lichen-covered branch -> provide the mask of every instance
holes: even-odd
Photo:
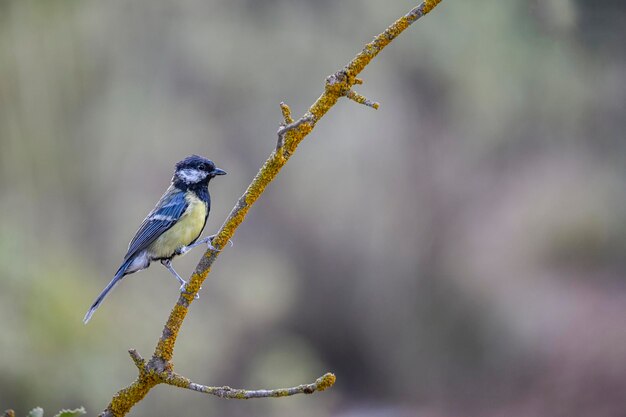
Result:
[[[175,373],[171,373],[164,381],[164,383],[198,392],[217,396],[221,398],[232,399],[248,399],[259,398],[282,397],[290,396],[298,394],[311,394],[317,391],[323,391],[333,385],[335,381],[335,375],[331,373],[325,374],[312,383],[288,388],[251,390],[243,389],[237,389],[226,386],[220,387],[211,387],[195,383],[186,378]]]
[[[383,49],[414,22],[431,11],[442,0],[426,0],[396,21],[364,47],[362,51],[341,70],[327,77],[324,91],[304,115],[296,121],[292,120],[290,108],[281,102],[284,122],[278,132],[278,142],[276,147],[232,210],[212,241],[213,249],[207,250],[194,271],[187,287],[187,292],[181,293],[169,316],[151,359],[146,363],[136,355],[133,359],[140,370],[138,378],[130,385],[117,393],[101,416],[125,416],[133,405],[140,401],[152,387],[160,383],[168,383],[173,374],[172,359],[177,336],[190,306],[218,256],[245,218],[249,210],[268,186],[274,179],[302,141],[314,128],[316,124],[337,102],[343,96],[363,104],[376,108],[378,104],[352,91],[352,86],[363,83],[357,76]],[[241,392],[276,392],[276,390],[248,391],[234,391]],[[235,396],[226,398],[239,398]]]
[[[330,388],[335,382],[335,374],[328,373],[319,378],[313,383],[288,388],[251,390],[241,389],[235,389],[227,386],[217,387],[206,386],[193,382],[187,378],[175,372],[163,362],[154,358],[146,362],[136,350],[130,349],[129,353],[138,370],[139,375],[136,381],[127,388],[117,393],[109,408],[103,412],[101,416],[112,416],[123,415],[128,412],[127,404],[132,404],[128,401],[138,395],[139,399],[143,398],[152,387],[161,383],[206,394],[214,395],[225,399],[247,399],[291,396],[298,394],[310,394]]]
[[[372,101],[361,95],[353,90],[350,90],[346,95],[346,97],[360,104],[362,104],[372,108],[377,109],[379,108],[380,104],[377,102]]]
[[[284,145],[284,138],[286,133],[297,128],[304,123],[308,123],[313,121],[314,119],[313,115],[309,113],[304,116],[297,121],[294,122],[291,116],[289,107],[285,103],[281,102],[280,104],[284,119],[286,123],[281,125],[277,132],[278,138],[276,149],[276,152],[281,152]]]

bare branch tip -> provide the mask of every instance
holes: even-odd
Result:
[[[336,380],[336,376],[332,373],[327,373],[321,377],[317,379],[315,384],[318,391],[323,391],[331,387],[335,384]]]
[[[294,122],[294,121],[291,115],[291,111],[288,105],[281,101],[280,105],[285,124],[290,124]]]
[[[129,354],[131,358],[137,367],[140,371],[143,371],[146,363],[142,356],[134,349],[129,349]]]
[[[346,97],[360,104],[370,107],[374,109],[378,109],[380,107],[380,103],[372,101],[361,95],[350,89],[346,95]]]

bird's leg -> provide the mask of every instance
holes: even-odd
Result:
[[[174,269],[171,264],[171,260],[169,259],[162,259],[161,262],[179,282],[181,284],[180,289],[181,292],[186,292],[187,281],[184,280]],[[196,294],[195,298],[198,299],[200,295]]]
[[[178,255],[182,255],[186,253],[195,247],[203,244],[207,244],[209,249],[216,252],[219,250],[212,245],[212,240],[218,235],[212,235],[201,239],[188,246],[184,246],[180,248],[177,252]],[[232,248],[233,242],[229,238],[229,243]]]
[[[187,283],[174,269],[171,264],[171,260],[167,259],[162,259],[161,262],[179,282],[181,285],[181,291],[184,290]]]

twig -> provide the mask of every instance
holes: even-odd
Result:
[[[175,372],[169,367],[158,361],[151,361],[147,363],[139,353],[134,349],[130,349],[129,354],[139,371],[139,379],[153,380],[157,383],[161,383],[206,394],[214,395],[221,398],[232,399],[247,399],[292,396],[298,394],[311,394],[317,391],[323,391],[334,385],[336,378],[334,374],[328,373],[317,379],[314,383],[304,384],[294,387],[287,388],[251,390],[243,389],[237,389],[226,386],[218,387],[207,386],[190,381],[189,379]]]
[[[291,115],[291,111],[289,107],[283,102],[280,103],[281,110],[285,124],[290,124],[294,122],[294,121]]]
[[[190,380],[173,372],[169,377],[165,379],[164,383],[198,392],[217,396],[221,398],[230,399],[250,399],[259,398],[282,397],[300,394],[311,394],[317,391],[323,391],[333,385],[336,379],[334,374],[328,373],[317,379],[314,383],[306,384],[288,388],[251,390],[243,389],[237,389],[226,386],[220,387],[212,387],[199,384],[190,381]]]
[[[362,104],[375,109],[378,109],[380,105],[378,102],[374,102],[359,94],[352,90],[351,90],[347,93],[346,97],[360,104]]]
[[[115,417],[123,416],[156,385],[162,383],[179,386],[184,383],[189,385],[181,387],[190,389],[192,383],[187,379],[174,374],[172,361],[176,340],[189,308],[204,281],[207,277],[213,264],[246,216],[249,210],[286,163],[302,140],[312,131],[316,124],[337,102],[340,98],[351,95],[355,98],[361,97],[350,93],[352,86],[362,82],[357,76],[381,50],[418,19],[428,13],[442,1],[440,0],[426,0],[395,22],[364,47],[362,51],[341,70],[327,77],[324,92],[298,121],[293,121],[289,107],[283,103],[281,105],[285,126],[279,130],[279,151],[273,151],[226,219],[212,242],[218,251],[207,250],[198,264],[187,286],[187,292],[181,293],[169,316],[151,359],[146,363],[136,352],[130,354],[139,369],[139,376],[132,384],[116,393],[107,407],[100,416]],[[328,388],[335,379],[327,375],[321,378],[324,383],[317,390]],[[284,392],[279,390],[243,391],[234,392]],[[194,387],[204,387],[195,383]],[[228,398],[240,398],[236,395]]]
[[[145,372],[146,363],[145,361],[138,352],[134,349],[130,349],[128,352],[140,372]]]
[[[307,113],[301,118],[294,122],[292,122],[286,125],[281,125],[277,132],[278,138],[276,149],[276,151],[282,150],[284,143],[284,137],[288,132],[298,128],[300,126],[305,123],[310,123],[314,122],[314,117],[311,113]],[[281,103],[281,107],[285,112],[284,108],[289,109],[285,103]]]

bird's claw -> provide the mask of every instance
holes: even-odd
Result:
[[[179,289],[181,293],[186,293],[188,294],[192,292],[186,290],[188,289],[186,288],[188,283],[186,282],[184,282],[180,287]],[[197,292],[194,297],[195,299],[199,299],[199,295]],[[202,287],[199,288],[202,289]]]
[[[208,248],[212,251],[217,252],[219,251],[219,249],[213,246],[212,243],[212,242],[217,235],[212,235],[205,239],[207,239],[207,244]],[[228,241],[230,247],[233,247],[234,245],[233,241],[230,238]]]

